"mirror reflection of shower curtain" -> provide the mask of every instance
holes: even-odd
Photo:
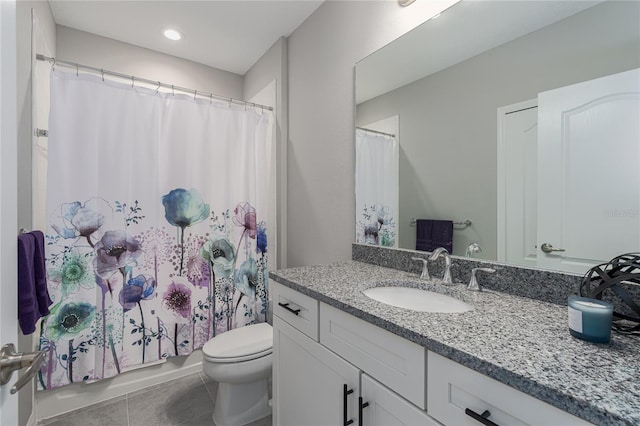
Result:
[[[399,197],[398,192],[398,158],[399,146],[395,137],[376,133],[356,128],[356,152],[355,183],[356,195],[356,242],[360,243],[392,247],[397,247],[398,236],[397,223]]]

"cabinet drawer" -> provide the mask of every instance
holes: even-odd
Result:
[[[337,354],[358,367],[369,375],[393,390],[420,408],[426,410],[425,389],[426,356],[424,348],[403,338],[325,304],[320,302],[320,342]]]
[[[427,374],[428,388],[427,413],[444,424],[476,426],[482,424],[464,412],[467,408],[479,414],[489,411],[488,420],[500,425],[518,426],[531,424],[550,425],[586,425],[590,423],[468,368],[432,352],[428,352]]]
[[[273,303],[273,313],[283,320],[311,338],[318,341],[318,301],[280,284],[270,279],[270,292]]]

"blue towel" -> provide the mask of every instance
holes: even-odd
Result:
[[[430,252],[439,247],[443,247],[447,249],[449,253],[452,253],[453,221],[449,220],[442,220],[420,219],[417,220],[416,241],[416,250],[428,251]]]
[[[36,323],[41,317],[49,314],[49,307],[52,303],[47,290],[45,262],[44,255],[44,236],[40,231],[18,235],[18,320],[23,334],[27,335],[34,332]]]

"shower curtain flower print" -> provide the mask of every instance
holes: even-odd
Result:
[[[56,304],[43,324],[40,340],[40,348],[48,353],[48,358],[39,374],[39,388],[48,389],[79,381],[91,381],[110,377],[134,366],[188,353],[204,345],[211,337],[235,327],[267,320],[267,251],[266,224],[258,221],[258,211],[245,201],[215,213],[197,189],[174,188],[160,198],[165,220],[171,226],[147,226],[146,203],[136,200],[130,204],[120,201],[109,203],[97,197],[85,202],[64,203],[56,210],[47,237],[48,280]],[[171,237],[171,227],[177,230],[177,237]]]

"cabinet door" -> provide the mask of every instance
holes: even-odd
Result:
[[[368,426],[387,426],[392,425],[396,426],[409,425],[439,425],[439,423],[429,417],[425,411],[421,410],[382,385],[365,374],[361,374],[361,384],[362,403],[369,405],[362,409],[362,424]]]
[[[309,338],[276,316],[274,316],[273,325],[274,330],[273,415],[274,425],[292,426],[315,425],[321,426],[332,425],[344,425],[346,420],[353,420],[352,424],[358,424],[359,370]],[[351,393],[346,394],[346,407],[344,384]]]

